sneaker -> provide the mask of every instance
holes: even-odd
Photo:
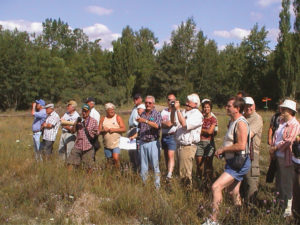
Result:
[[[205,221],[206,222],[201,225],[220,225],[217,221],[213,221],[210,219],[208,219]]]

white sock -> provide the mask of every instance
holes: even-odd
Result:
[[[168,178],[172,178],[172,172],[168,172],[167,177]]]

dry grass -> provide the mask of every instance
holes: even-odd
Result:
[[[31,129],[32,117],[11,117],[0,119],[0,224],[201,224],[210,213],[211,193],[199,189],[197,182],[194,182],[194,188],[190,190],[183,189],[177,178],[173,182],[171,190],[162,180],[162,187],[160,191],[155,191],[152,179],[144,186],[138,175],[133,173],[128,167],[128,156],[126,151],[121,152],[122,164],[122,169],[121,173],[104,168],[105,161],[102,149],[97,154],[97,169],[90,177],[84,171],[80,170],[70,173],[66,169],[65,164],[58,160],[57,149],[59,134],[54,147],[55,151],[53,159],[42,163],[36,163],[34,159]],[[268,112],[260,112],[264,120],[264,127],[261,152],[261,180],[259,197],[259,204],[250,209],[243,208],[239,214],[235,211],[229,198],[225,196],[225,202],[221,209],[221,224],[290,224],[279,215],[281,214],[276,204],[277,200],[273,193],[273,186],[265,183],[265,175],[268,164],[268,158],[266,141],[268,123],[272,113]],[[219,133],[216,139],[216,145],[220,146],[225,133],[228,120],[222,109],[217,109],[219,124]],[[224,161],[214,160],[216,176],[223,171]],[[162,177],[165,175],[166,169],[162,157],[161,164]],[[127,121],[128,115],[123,119]]]

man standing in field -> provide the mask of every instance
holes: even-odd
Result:
[[[241,194],[243,198],[244,198],[246,202],[253,201],[255,198],[258,191],[259,177],[260,176],[259,159],[260,147],[263,124],[262,118],[255,110],[255,104],[254,100],[250,97],[245,97],[244,100],[245,101],[244,116],[248,122],[250,127],[251,147],[250,157],[252,161],[250,170],[245,176],[241,184]]]
[[[42,125],[46,119],[47,116],[46,111],[43,107],[45,106],[45,101],[41,99],[37,100],[32,104],[32,109],[31,113],[34,117],[34,120],[32,125],[33,137],[33,142],[35,154],[35,158],[38,162],[38,160],[42,160],[42,157],[40,153],[40,139],[42,132]]]
[[[97,122],[94,118],[90,117],[90,108],[88,104],[84,104],[82,107],[82,116],[83,120],[77,120],[71,131],[73,133],[77,132],[77,135],[74,147],[71,152],[67,162],[69,166],[69,171],[74,167],[72,166],[78,167],[82,162],[90,174],[91,174],[95,159],[95,150],[92,144],[89,140],[94,138],[98,131],[98,126]]]
[[[87,97],[86,104],[89,105],[90,109],[90,111],[89,116],[95,119],[96,119],[98,125],[99,125],[100,119],[100,114],[95,108],[95,98],[91,97],[89,97],[88,99]]]
[[[195,154],[197,149],[196,143],[200,142],[200,136],[203,120],[203,116],[198,108],[200,105],[200,97],[196,94],[192,94],[187,96],[187,98],[185,106],[185,110],[180,111],[180,105],[179,101],[176,101],[175,104],[176,111],[179,123],[176,134],[177,143],[177,147],[179,162],[179,171],[180,177],[186,186],[191,187],[192,183],[192,170],[193,162],[195,158]]]
[[[73,149],[76,138],[76,135],[71,133],[71,130],[73,126],[70,124],[73,123],[74,124],[79,116],[79,115],[76,110],[77,104],[74,100],[72,100],[68,102],[67,107],[67,111],[61,118],[62,132],[59,145],[59,150],[58,150],[60,157],[60,158],[64,160],[68,158],[72,149]]]
[[[41,125],[44,130],[43,136],[43,140],[41,144],[41,150],[48,158],[52,153],[53,149],[53,145],[55,141],[58,130],[60,123],[60,118],[58,114],[54,111],[54,103],[53,105],[52,103],[45,106],[47,115],[48,115],[45,122]]]
[[[140,123],[139,124],[140,147],[141,171],[140,173],[143,181],[145,182],[147,180],[147,176],[149,167],[149,162],[154,170],[155,176],[155,186],[158,190],[160,187],[160,180],[159,157],[160,153],[159,138],[159,133],[161,125],[161,117],[160,113],[156,111],[155,106],[155,98],[152,96],[147,96],[145,99],[146,111],[142,113],[140,117],[136,120]]]

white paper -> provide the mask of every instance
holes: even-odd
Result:
[[[119,148],[123,150],[136,150],[136,139],[130,140],[129,138],[125,137],[120,137],[120,141]]]

